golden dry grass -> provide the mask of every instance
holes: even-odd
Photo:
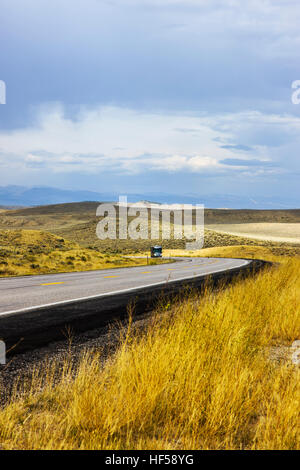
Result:
[[[193,251],[176,249],[170,249],[164,250],[164,256],[179,256],[210,257],[238,258],[255,259],[260,259],[268,261],[280,262],[285,259],[289,259],[295,257],[300,257],[300,249],[294,246],[290,246],[283,244],[275,244],[259,246],[254,244],[252,245],[216,246]]]
[[[2,230],[0,233],[0,277],[24,275],[43,274],[63,272],[85,271],[99,269],[105,269],[117,267],[125,267],[143,265],[147,264],[147,260],[138,258],[132,258],[118,254],[102,253],[99,249],[84,248],[75,243],[50,233],[37,230]]]
[[[203,297],[186,293],[185,299],[172,305],[161,305],[157,314],[153,316],[146,332],[138,334],[129,329],[116,354],[102,367],[99,352],[88,352],[82,359],[76,374],[71,371],[71,361],[67,359],[60,381],[54,385],[55,364],[41,375],[47,383],[41,391],[39,378],[35,377],[22,398],[16,398],[0,412],[0,446],[4,449],[244,449],[299,449],[299,385],[300,371],[289,362],[278,362],[270,359],[270,348],[279,345],[290,345],[293,340],[300,338],[300,259],[285,258],[281,265],[262,272],[255,278],[240,281],[217,293],[208,289]]]

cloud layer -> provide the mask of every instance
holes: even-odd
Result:
[[[100,107],[92,109],[82,109],[72,120],[66,116],[62,105],[58,105],[44,108],[38,113],[35,126],[23,129],[1,133],[1,153],[0,160],[2,168],[32,169],[38,171],[92,173],[96,171],[106,171],[136,174],[152,171],[178,172],[185,171],[205,174],[212,172],[246,172],[250,174],[295,171],[294,160],[291,158],[291,168],[283,159],[286,149],[299,144],[300,134],[300,119],[292,116],[265,115],[259,112],[248,112],[210,116],[181,114],[150,113],[115,107]]]
[[[1,77],[7,85],[7,104],[0,107],[0,184],[54,184],[91,188],[93,178],[102,175],[102,185],[119,185],[128,190],[142,183],[149,191],[158,186],[171,186],[183,194],[205,184],[208,191],[213,182],[220,193],[231,189],[236,193],[242,191],[277,193],[293,191],[300,199],[299,180],[299,133],[300,107],[291,103],[291,83],[300,78],[300,4],[297,0],[152,0],[28,0],[2,0],[0,42],[6,45],[1,52]]]

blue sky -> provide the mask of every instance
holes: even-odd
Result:
[[[298,0],[78,0],[1,0],[0,39],[1,43],[0,80],[5,81],[7,89],[6,104],[0,106],[0,184],[45,185],[65,188],[126,193],[135,192],[163,192],[183,194],[231,194],[252,197],[281,197],[300,201],[300,105],[291,104],[292,82],[300,79],[300,5]]]

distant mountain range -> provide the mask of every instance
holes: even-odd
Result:
[[[194,194],[180,195],[160,193],[147,193],[143,194],[127,194],[128,202],[148,201],[160,203],[169,203],[204,204],[205,207],[210,208],[247,209],[287,209],[300,208],[300,203],[298,200],[267,197],[250,198],[241,196],[229,195],[221,195],[207,194],[198,195]],[[11,186],[0,187],[0,206],[23,206],[23,207],[86,201],[118,201],[119,194],[115,193],[101,193],[89,191],[75,190],[66,190],[50,187],[26,187],[9,185]]]

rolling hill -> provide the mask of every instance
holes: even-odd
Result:
[[[214,208],[245,209],[275,209],[280,208],[284,209],[299,208],[300,204],[299,200],[295,197],[283,197],[280,195],[277,197],[257,197],[254,199],[249,197],[226,194],[183,194],[151,193],[144,192],[139,194],[133,193],[128,193],[128,200],[131,202],[137,202],[143,200],[170,204],[175,203],[202,204],[206,207]],[[98,192],[78,190],[71,190],[49,187],[27,187],[11,185],[0,187],[0,205],[9,206],[34,206],[86,201],[117,201],[120,193],[116,192]],[[124,191],[120,194],[126,194],[128,191]]]

